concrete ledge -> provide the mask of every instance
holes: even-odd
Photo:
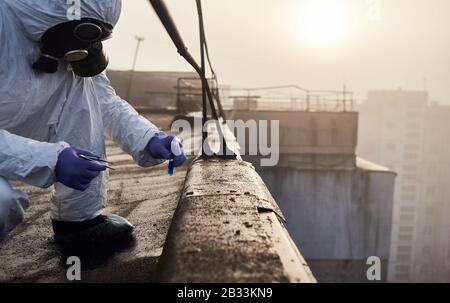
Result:
[[[159,264],[157,281],[165,282],[316,282],[303,258],[298,251],[280,220],[282,216],[281,212],[261,179],[250,164],[245,161],[215,160],[196,160],[189,170],[180,199]]]

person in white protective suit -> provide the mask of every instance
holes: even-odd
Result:
[[[62,243],[82,242],[109,243],[122,240],[131,234],[133,227],[127,220],[115,215],[101,215],[106,203],[106,167],[101,161],[88,161],[85,156],[100,160],[105,158],[104,131],[128,153],[140,166],[147,167],[160,164],[169,159],[173,159],[176,167],[182,164],[186,159],[180,142],[178,152],[172,152],[171,147],[177,138],[165,134],[135,111],[129,104],[117,96],[104,72],[108,63],[102,49],[102,41],[110,37],[111,33],[119,18],[121,7],[121,0],[82,0],[79,7],[81,14],[76,20],[68,19],[74,4],[64,0],[2,0],[0,4],[0,233],[0,241],[23,220],[24,210],[30,205],[26,194],[12,188],[9,181],[21,181],[34,186],[44,188],[55,185],[50,208],[55,241]]]

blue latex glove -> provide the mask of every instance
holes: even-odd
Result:
[[[183,148],[183,146],[177,137],[172,135],[167,135],[164,133],[159,133],[152,138],[147,145],[146,149],[150,154],[153,158],[158,159],[173,160],[173,166],[178,167],[182,165],[186,161],[186,157]],[[176,146],[172,146],[178,143],[179,148],[175,148]]]
[[[75,190],[84,191],[89,187],[91,181],[98,176],[99,176],[100,172],[106,170],[106,165],[94,161],[90,161],[80,158],[79,155],[83,155],[100,159],[100,157],[87,151],[82,150],[70,147],[63,150],[59,155],[55,170],[56,178],[57,181]]]

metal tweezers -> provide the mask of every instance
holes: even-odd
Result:
[[[77,155],[81,158],[88,161],[95,161],[107,164],[112,164],[112,163],[105,160],[93,157],[80,154],[81,155]],[[108,165],[105,166],[109,169],[114,170],[115,170],[114,168]]]

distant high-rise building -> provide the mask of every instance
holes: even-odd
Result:
[[[360,125],[358,154],[370,160],[386,165],[398,173],[394,198],[394,208],[388,281],[450,281],[450,190],[447,184],[450,176],[450,161],[448,157],[450,148],[447,132],[450,128],[450,107],[433,104],[429,104],[427,91],[370,91],[366,102],[359,106],[360,116]]]

